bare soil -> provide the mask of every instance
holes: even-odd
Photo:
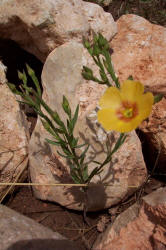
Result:
[[[83,213],[67,209],[55,203],[46,202],[39,200],[34,197],[32,189],[29,187],[21,187],[11,196],[10,196],[9,200],[5,202],[5,205],[26,216],[47,227],[56,232],[58,232],[69,239],[75,242],[79,250],[91,249],[92,246],[97,237],[101,233],[98,231],[103,231],[108,222],[112,219],[108,212],[109,211],[104,211],[96,213],[87,213],[88,226],[85,222],[83,217]]]
[[[150,179],[146,185],[139,190],[133,195],[116,206],[106,210],[98,212],[92,212],[87,213],[87,218],[88,224],[84,221],[83,212],[76,211],[67,209],[55,203],[47,202],[39,200],[34,197],[32,189],[29,187],[22,187],[17,189],[13,194],[6,198],[4,204],[14,210],[32,219],[46,227],[50,228],[52,230],[61,234],[72,241],[76,244],[79,250],[87,250],[91,249],[98,236],[105,230],[108,224],[113,223],[117,216],[125,210],[130,206],[136,202],[139,202],[141,197],[150,193],[160,187],[166,186],[166,182],[161,182],[155,179]]]

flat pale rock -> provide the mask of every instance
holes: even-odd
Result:
[[[10,90],[6,84],[0,84],[0,173],[1,171],[0,178],[0,182],[4,183],[9,182],[16,182],[20,179],[20,175],[23,173],[27,166],[28,158],[28,150],[29,132],[28,123],[23,113],[20,109],[19,103],[16,101],[16,97],[14,95]],[[5,193],[11,188],[7,186],[0,186],[0,200],[4,198]]]
[[[144,197],[142,205],[136,204],[132,206],[126,210],[116,218],[115,222],[107,228],[103,235],[99,237],[93,247],[93,250],[121,250],[119,249],[128,250],[138,249],[145,250],[165,250],[166,248],[166,187],[159,189]]]
[[[83,0],[36,0],[10,0],[6,1],[0,1],[0,22],[1,38],[10,39],[18,43],[23,48],[37,57],[44,62],[49,53],[55,48],[63,44],[68,41],[73,40],[82,41],[82,36],[89,36],[94,31],[95,33],[100,32],[109,40],[110,40],[117,30],[116,25],[111,14],[105,12],[99,5],[82,1]]]
[[[53,110],[57,110],[62,120],[66,123],[66,117],[61,106],[62,100],[62,96],[65,95],[69,101],[73,112],[77,104],[80,104],[79,118],[75,130],[75,136],[80,138],[80,144],[88,142],[90,145],[85,162],[88,162],[90,172],[97,166],[92,160],[103,162],[106,157],[106,151],[105,144],[106,140],[112,148],[115,142],[118,137],[118,133],[114,133],[106,134],[97,122],[96,112],[95,109],[99,99],[106,87],[93,82],[84,80],[81,75],[82,65],[87,65],[97,71],[97,67],[93,63],[91,58],[87,52],[80,43],[75,42],[71,42],[63,45],[54,50],[48,57],[44,66],[42,74],[43,91],[43,98],[46,102]],[[87,193],[87,209],[91,211],[97,211],[118,203],[125,197],[133,193],[144,181],[146,177],[146,169],[142,154],[140,141],[133,130],[128,136],[125,142],[112,159],[110,163],[105,166],[103,171],[99,176],[95,176],[92,180],[92,184]],[[37,124],[30,140],[30,171],[32,182],[43,183],[73,183],[69,173],[69,165],[64,158],[60,157],[57,152],[61,148],[46,144],[45,138],[51,138],[49,134],[44,129],[39,118]],[[35,186],[34,191],[36,197],[45,200],[53,201],[72,209],[81,210],[83,209],[84,196],[79,187],[41,186]]]
[[[109,6],[111,4],[112,0],[103,0],[105,1],[101,0],[97,0],[94,2],[103,6]]]
[[[58,233],[51,230],[43,226],[31,219],[22,215],[7,207],[0,204],[0,249],[3,250],[47,250],[61,250],[59,249],[68,250],[75,250],[77,249],[74,244]]]
[[[5,65],[4,67],[4,65],[0,60],[0,83],[3,83],[1,84],[6,83],[7,79],[6,81],[6,69],[7,69]]]
[[[125,81],[131,74],[135,80],[140,80],[144,85],[146,91],[152,91],[154,94],[161,93],[166,96],[166,42],[166,28],[151,23],[139,16],[133,15],[123,15],[117,22],[118,32],[111,42],[110,45],[114,52],[112,58],[116,72],[121,82]],[[165,162],[166,160],[166,138],[165,134],[166,118],[166,102],[164,98],[161,102],[153,106],[152,114],[147,122],[146,120],[140,128],[143,132],[147,142],[147,154],[153,169],[157,157],[158,158],[157,165],[157,171],[162,174],[166,174]]]

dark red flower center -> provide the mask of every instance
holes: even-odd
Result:
[[[118,118],[119,119],[123,121],[128,122],[130,121],[138,115],[138,108],[136,103],[134,103],[127,101],[123,101],[120,108],[116,111],[116,114]]]

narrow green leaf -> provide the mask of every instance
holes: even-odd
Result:
[[[58,134],[60,130],[56,128],[52,128],[51,124],[47,121],[43,119],[41,119],[42,124],[45,129],[58,140],[60,140],[60,138]],[[42,115],[40,114],[39,114],[40,116]]]
[[[119,148],[124,142],[127,136],[128,135],[126,135],[123,133],[121,133],[112,151],[111,150],[111,155],[113,155]]]
[[[89,77],[89,74],[83,71],[82,72],[82,77],[86,80],[92,80],[93,77],[90,75]]]
[[[73,130],[72,121],[69,121],[67,118],[67,128],[70,136],[71,134],[72,136]]]
[[[91,46],[88,40],[85,39],[85,37],[83,37],[83,44],[86,49],[92,48],[91,47]]]
[[[106,61],[105,66],[112,79],[115,83],[117,88],[120,88],[120,84],[118,78],[116,77],[114,69],[112,63],[111,57],[109,51],[105,50],[102,51],[104,58],[105,56]]]
[[[82,165],[85,158],[85,157],[90,145],[88,143],[88,145],[83,152],[79,157],[80,161],[80,165]]]
[[[36,94],[36,92],[33,92],[35,96],[40,103],[48,113],[51,117],[56,123],[57,124],[61,127],[61,131],[62,129],[65,133],[66,131],[66,129],[64,124],[61,120],[57,112],[52,110],[43,100],[41,97]]]
[[[73,131],[78,118],[79,109],[79,105],[77,105],[73,118],[71,121],[72,133]]]
[[[18,100],[16,101],[22,104],[25,104],[33,108],[36,106],[32,103]]]
[[[51,134],[54,136],[55,133],[52,129],[49,123],[43,119],[41,119],[42,124],[45,129]]]
[[[59,134],[64,134],[64,131],[62,129],[56,128],[55,127],[55,131]]]
[[[71,120],[71,109],[68,101],[66,97],[64,96],[63,95],[63,100],[62,105],[63,109],[65,112],[69,117]]]
[[[97,164],[100,165],[101,165],[101,162],[96,161],[92,161],[92,162]]]
[[[73,156],[65,155],[64,155],[58,151],[56,152],[61,156],[65,158],[71,159],[75,158]]]
[[[77,175],[74,175],[76,174],[71,172],[71,176],[74,182],[74,183],[79,184],[81,184],[82,183],[80,179]]]
[[[74,138],[73,136],[71,144],[72,148],[77,148],[78,138]]]
[[[85,66],[83,66],[82,72],[82,76],[87,80],[91,80],[93,77],[93,71],[89,68]]]
[[[105,71],[104,73],[101,69],[99,70],[101,78],[105,84],[106,81],[107,83],[107,77],[105,73]]]
[[[88,144],[86,143],[82,144],[72,147],[75,148],[80,148]],[[78,137],[77,140],[78,142]]]
[[[88,166],[87,163],[83,169],[83,177],[85,183],[88,179]]]
[[[162,99],[164,95],[162,94],[158,94],[154,96],[154,104],[157,103],[162,100]]]
[[[71,170],[77,172],[78,172],[78,168],[74,165],[70,163],[69,165],[70,169]]]
[[[25,71],[23,71],[23,73],[19,71],[18,72],[18,78],[23,81],[25,87],[26,85],[27,87],[27,77]]]
[[[133,80],[133,76],[131,74],[128,78],[128,80]]]
[[[95,173],[98,175],[102,172],[103,172],[103,169],[99,170]]]
[[[89,48],[88,51],[91,56],[93,56],[93,48]]]
[[[15,94],[22,96],[23,94],[18,90],[17,89],[15,85],[11,83],[7,82],[7,84],[10,90]]]
[[[93,73],[92,69],[88,68],[90,67],[84,66],[83,67],[83,71],[87,73],[92,76],[93,74]]]
[[[94,177],[92,176],[96,175],[96,173],[97,173],[99,168],[97,167],[94,169],[93,169],[88,178],[88,182],[89,181]]]
[[[63,146],[61,147],[64,153],[68,156],[72,158],[73,158],[73,156],[70,152],[66,145],[65,146],[61,145]]]
[[[99,40],[98,34],[95,34],[94,32],[93,39],[94,43],[97,44],[98,42],[98,38]]]
[[[58,146],[62,146],[62,143],[59,141],[53,141],[46,138],[44,139],[50,144]]]
[[[29,75],[33,81],[35,85],[37,92],[38,96],[41,97],[42,95],[42,93],[39,82],[37,78],[33,69],[27,64],[26,63],[26,67]]]
[[[53,119],[61,128],[62,129],[65,127],[63,122],[61,120],[59,115],[55,110],[52,114]]]
[[[93,47],[93,55],[96,56],[100,56],[98,55],[102,52],[101,51],[97,44],[94,44]]]
[[[105,49],[109,48],[109,44],[107,40],[105,39],[101,33],[99,33],[98,38],[98,43],[101,49],[105,48]]]

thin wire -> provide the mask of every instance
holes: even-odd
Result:
[[[0,186],[72,186],[70,187],[74,186],[79,187],[90,186],[87,184],[67,184],[69,183],[65,184],[61,183],[62,184],[58,183],[49,183],[51,184],[47,183],[13,183],[7,182],[9,183],[5,182],[7,183],[0,183]],[[105,186],[119,186],[121,185],[116,185],[102,184]],[[127,186],[133,188],[138,188],[138,186]]]

